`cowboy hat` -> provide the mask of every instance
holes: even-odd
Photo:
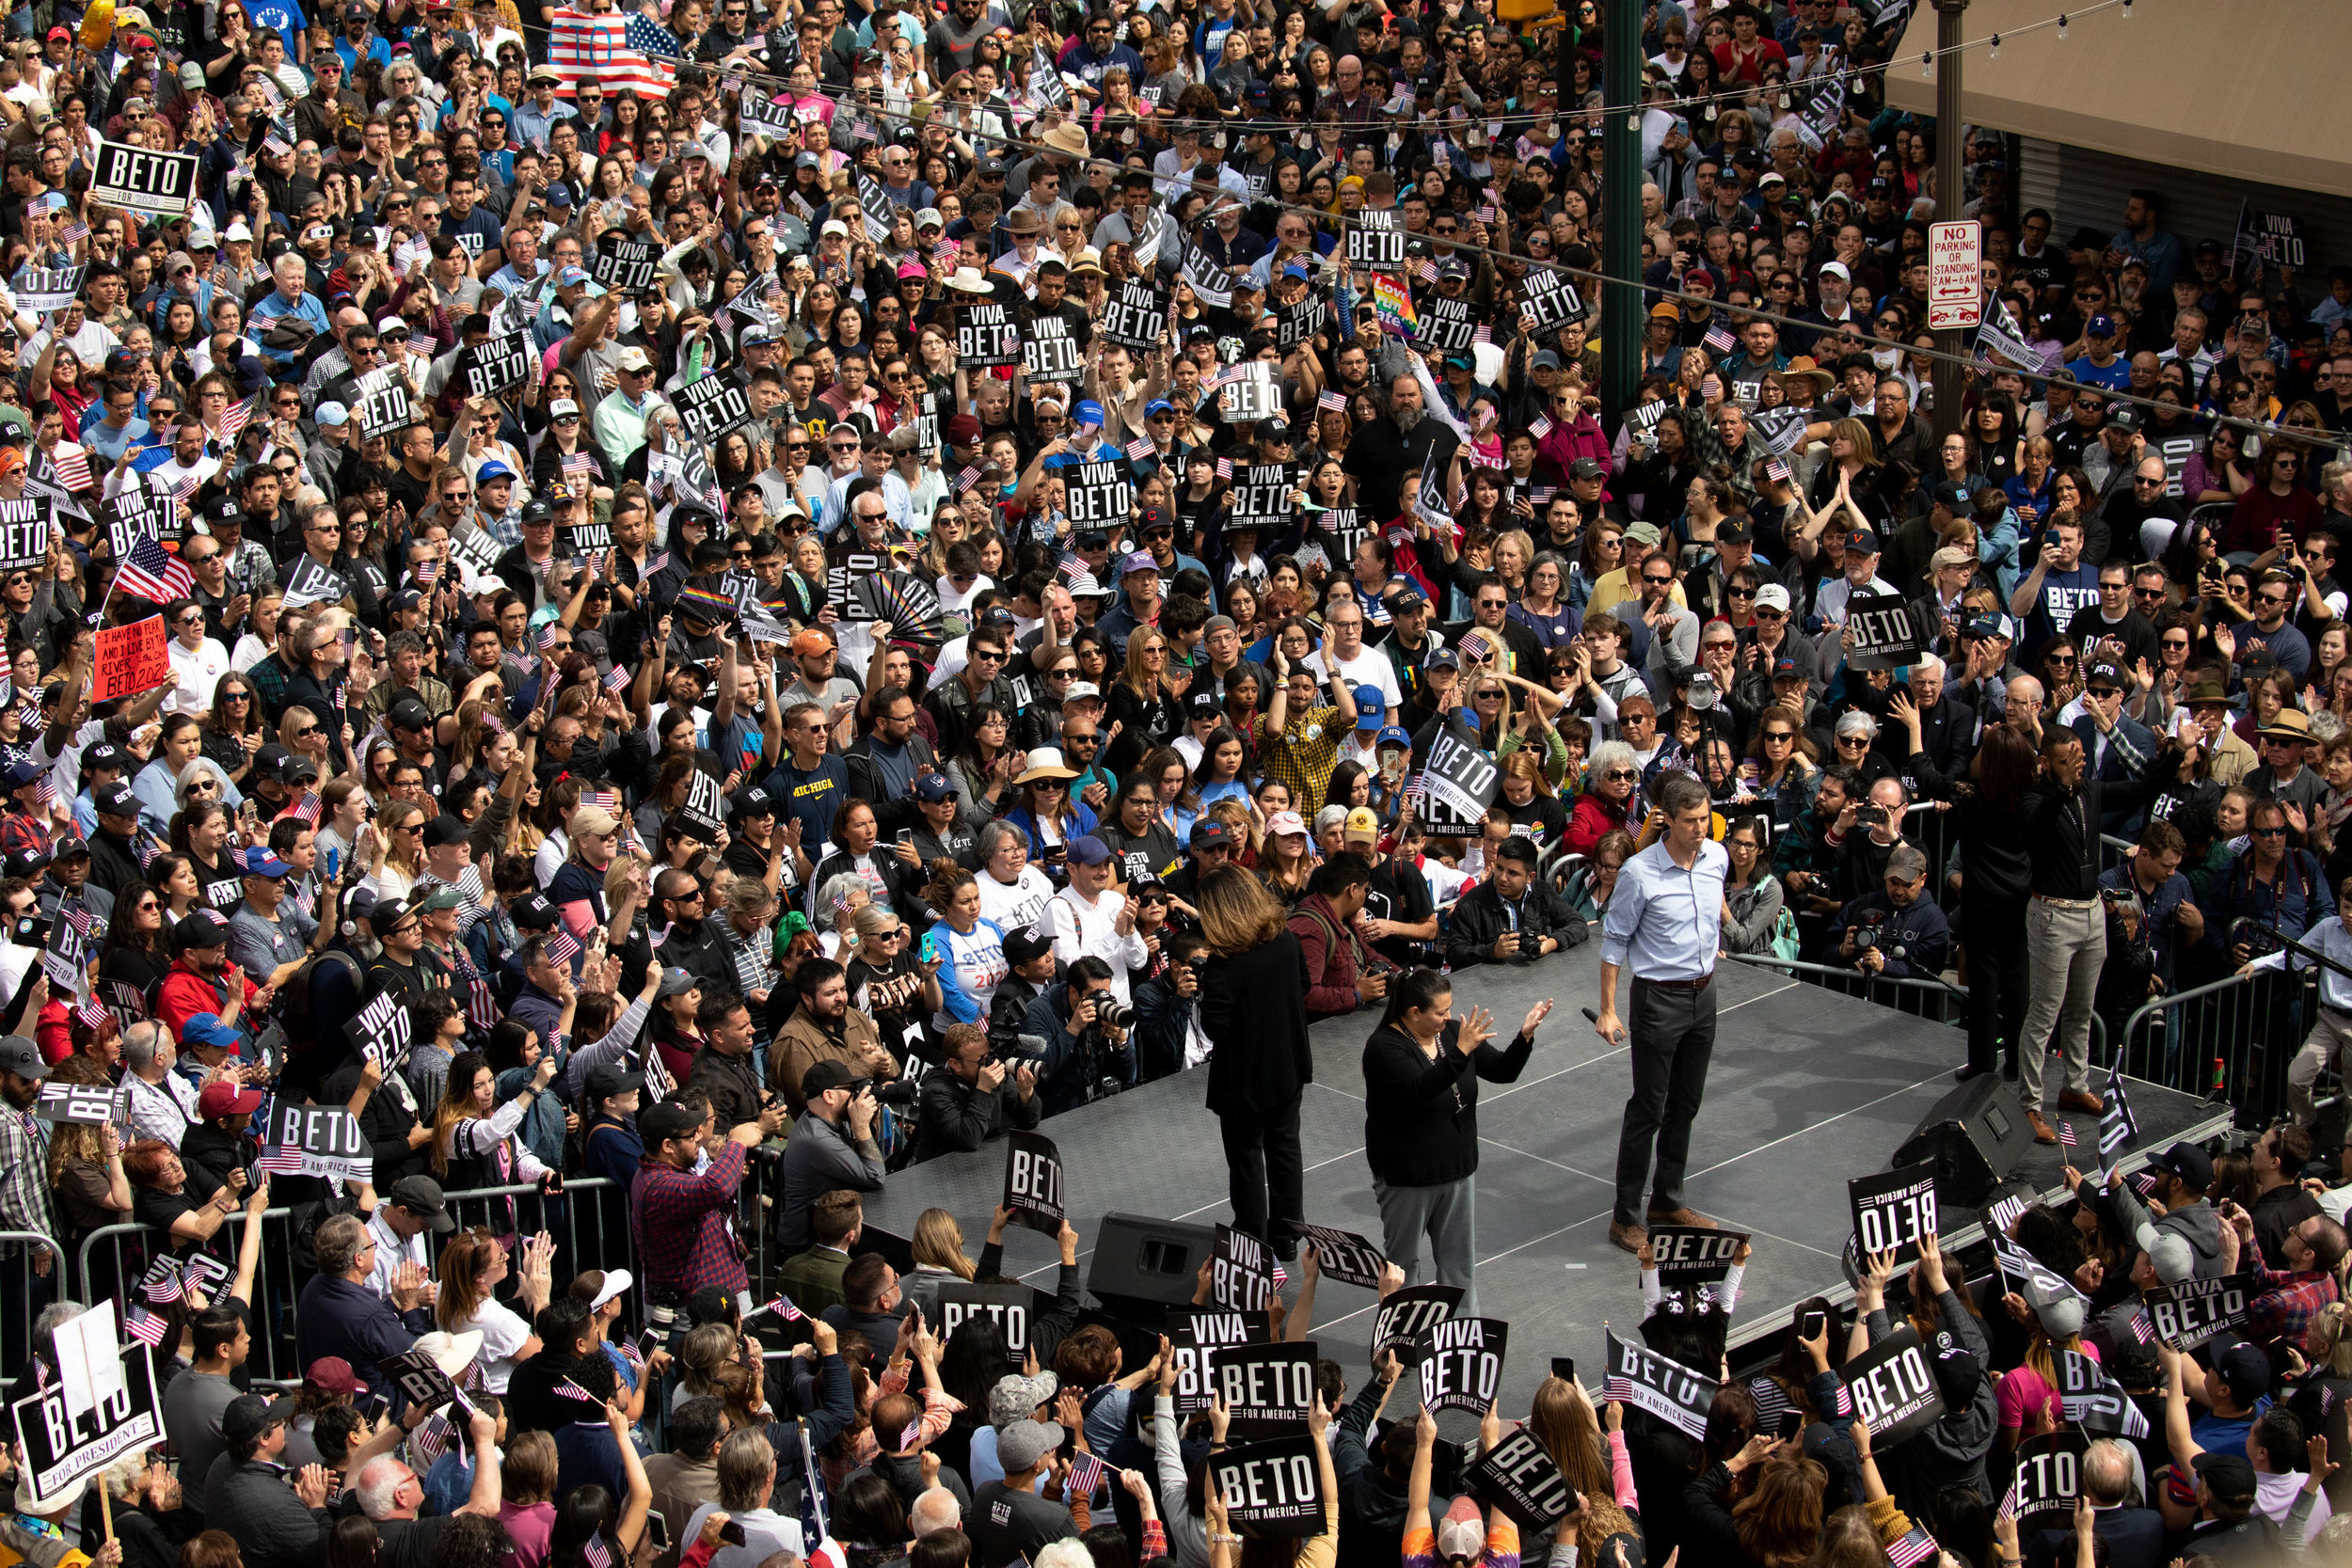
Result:
[[[984,273],[977,266],[964,265],[957,268],[945,281],[945,287],[954,291],[987,296],[993,292]]]
[[[1811,356],[1800,356],[1792,358],[1788,366],[1777,373],[1784,383],[1804,379],[1812,381],[1814,396],[1822,396],[1834,389],[1837,383],[1835,373],[1819,366]]]
[[[1038,234],[1043,227],[1041,214],[1033,207],[1018,206],[1005,215],[1004,224],[1009,232],[1017,236]]]
[[[2257,733],[2261,736],[2294,741],[2307,741],[2312,738],[2309,717],[2299,709],[2291,707],[2282,707],[2270,722],[2260,727]]]
[[[1018,786],[1040,779],[1075,780],[1077,771],[1067,767],[1060,749],[1053,747],[1041,747],[1027,752],[1025,760],[1025,769],[1014,781]]]

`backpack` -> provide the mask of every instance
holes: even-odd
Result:
[[[312,987],[319,968],[331,960],[348,970],[355,988],[364,994],[366,989],[365,975],[358,960],[348,953],[329,947],[308,958],[279,991],[276,1014],[289,1042],[302,1042],[301,1049],[317,1049],[312,1010]]]

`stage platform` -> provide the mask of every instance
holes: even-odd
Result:
[[[1792,1305],[1811,1293],[1851,1299],[1839,1255],[1851,1230],[1846,1179],[1888,1168],[1891,1155],[1946,1092],[1964,1053],[1962,1033],[1748,965],[1728,961],[1718,968],[1719,1026],[1706,1099],[1695,1127],[1687,1201],[1755,1240],[1733,1340],[1741,1346],[1785,1330]],[[1503,1408],[1521,1413],[1555,1354],[1598,1368],[1603,1320],[1629,1329],[1641,1317],[1637,1264],[1607,1240],[1618,1126],[1629,1084],[1626,1048],[1605,1045],[1581,1012],[1597,997],[1597,942],[1528,969],[1479,966],[1455,975],[1454,1007],[1487,1006],[1505,1040],[1539,997],[1558,1000],[1518,1084],[1481,1086],[1476,1255],[1479,1312],[1511,1323]],[[1231,1217],[1217,1122],[1204,1107],[1205,1069],[1166,1080],[1041,1126],[1059,1148],[1067,1170],[1066,1207],[1089,1249],[1105,1212],[1208,1224]],[[1302,1116],[1307,1220],[1381,1240],[1363,1148],[1360,1049],[1377,1016],[1367,1012],[1314,1027],[1315,1077]],[[1006,1153],[997,1145],[898,1172],[866,1204],[870,1223],[904,1237],[926,1207],[950,1209],[976,1252],[1002,1188]],[[2228,1109],[2133,1079],[2129,1087],[2146,1148],[2209,1134],[2227,1125]],[[1366,1365],[1373,1292],[1325,1281],[1312,1325],[1321,1352],[1355,1370]],[[1056,1255],[1049,1238],[1017,1227],[1007,1233],[1007,1272],[1050,1290]],[[2012,1175],[2045,1194],[2058,1187],[2059,1148],[2034,1149]],[[1946,1220],[1947,1246],[1978,1238],[1973,1211]],[[2084,1149],[2096,1150],[2096,1118],[2074,1117]]]

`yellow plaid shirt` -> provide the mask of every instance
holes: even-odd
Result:
[[[1272,729],[1269,714],[1261,714],[1256,721],[1261,759],[1267,775],[1287,784],[1293,796],[1293,809],[1310,818],[1321,802],[1337,760],[1337,752],[1345,728],[1336,706],[1325,705],[1289,714],[1286,725],[1279,732]]]

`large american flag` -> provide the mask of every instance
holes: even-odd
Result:
[[[166,551],[153,536],[143,535],[135,541],[117,572],[116,588],[161,605],[194,596],[195,585],[191,569],[182,561]]]
[[[549,62],[562,78],[564,95],[575,93],[581,81],[596,81],[608,94],[626,89],[641,94],[666,98],[675,83],[675,61],[659,59],[641,52],[631,39],[631,18],[615,13],[592,15],[563,8],[553,17],[549,30]]]

